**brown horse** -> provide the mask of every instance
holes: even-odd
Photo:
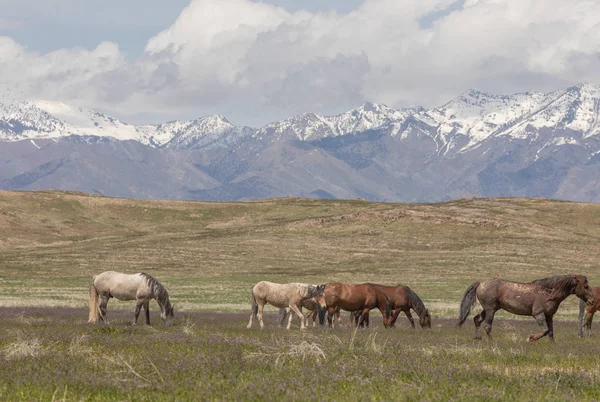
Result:
[[[600,307],[600,287],[593,287],[592,290],[594,296],[595,302],[593,305],[588,305],[582,300],[580,300],[579,321],[579,337],[582,338],[583,336],[583,326],[585,325],[587,331],[586,332],[588,336],[591,335],[591,326],[594,314]]]
[[[512,282],[499,279],[485,280],[471,284],[467,289],[461,302],[458,327],[462,326],[475,303],[478,299],[484,310],[474,317],[475,329],[475,339],[481,339],[480,328],[482,323],[489,338],[491,338],[492,324],[495,312],[500,309],[519,315],[528,315],[533,316],[544,331],[529,336],[528,341],[535,341],[547,335],[552,343],[554,341],[553,324],[553,317],[562,301],[570,295],[574,294],[590,305],[594,305],[594,296],[585,276],[577,275],[561,275],[536,280],[526,283]]]
[[[413,309],[419,317],[419,321],[421,328],[431,328],[431,317],[428,311],[425,307],[422,301],[417,294],[412,291],[409,287],[404,285],[392,286],[388,286],[376,284],[372,284],[378,290],[384,293],[390,299],[392,313],[387,319],[386,327],[392,328],[396,321],[400,312],[405,312],[404,313],[410,322],[412,328],[416,328],[410,310]]]
[[[367,316],[369,311],[374,308],[378,308],[381,312],[384,318],[389,317],[391,308],[389,299],[381,292],[377,291],[375,287],[367,283],[355,285],[336,282],[325,284],[324,293],[324,303],[319,310],[319,320],[321,325],[324,325],[325,311],[328,311],[328,324],[331,328],[334,314],[339,310],[344,310],[358,313],[358,324],[363,325]]]

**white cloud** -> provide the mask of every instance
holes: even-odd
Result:
[[[269,4],[244,0],[193,0],[170,27],[149,39],[143,55],[138,60],[128,61],[116,44],[105,42],[93,50],[66,49],[46,54],[30,52],[8,37],[0,38],[0,82],[18,84],[32,97],[55,98],[97,108],[123,116],[152,115],[168,118],[192,117],[215,112],[225,113],[236,123],[256,124],[306,111],[334,113],[368,100],[396,107],[418,105],[437,106],[470,87],[505,93],[530,90],[551,90],[582,81],[597,81],[600,59],[600,2],[585,0],[467,0],[463,6],[422,27],[420,21],[453,5],[455,0],[367,0],[357,9],[347,14],[297,12],[291,13]]]

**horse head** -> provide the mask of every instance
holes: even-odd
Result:
[[[164,321],[165,325],[169,326],[173,323],[174,319],[174,306],[169,303],[171,302],[167,302],[164,306],[164,309],[161,309],[161,319]]]
[[[573,293],[582,300],[588,305],[591,306],[595,304],[594,295],[592,289],[589,285],[587,278],[584,276],[573,276],[573,281],[575,282],[575,286],[573,289]]]
[[[428,310],[426,309],[424,314],[420,317],[420,324],[422,328],[431,328],[431,317]]]
[[[318,284],[320,285],[309,285],[307,289],[307,298],[312,298],[317,297],[323,295],[324,290],[326,285],[322,284]]]

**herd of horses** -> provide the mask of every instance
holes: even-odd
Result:
[[[423,302],[413,290],[406,285],[388,286],[374,283],[352,284],[336,282],[322,284],[280,283],[261,281],[253,286],[251,292],[251,313],[247,328],[252,328],[254,319],[258,320],[260,328],[264,328],[263,310],[266,303],[279,308],[278,321],[281,326],[288,318],[287,329],[291,328],[294,313],[299,319],[301,329],[307,328],[307,319],[312,316],[314,327],[318,316],[320,326],[324,325],[326,318],[329,327],[334,326],[334,321],[341,322],[341,311],[349,311],[351,323],[359,327],[368,327],[370,310],[378,309],[383,316],[383,325],[387,328],[392,328],[401,312],[405,314],[414,329],[415,324],[411,313],[412,309],[419,317],[419,323],[422,328],[431,328],[431,317]],[[545,336],[554,342],[553,317],[562,301],[572,294],[580,298],[579,336],[583,338],[583,327],[590,331],[594,313],[600,306],[600,288],[591,288],[585,275],[558,275],[525,283],[496,279],[477,281],[468,287],[461,301],[458,322],[458,328],[463,325],[478,300],[483,310],[474,317],[475,339],[481,339],[480,326],[491,339],[492,325],[495,313],[501,309],[517,315],[532,316],[541,327],[541,332],[529,336],[528,341],[535,341]],[[107,304],[110,298],[126,301],[133,300],[137,301],[133,324],[137,324],[141,307],[145,310],[146,324],[150,324],[149,301],[156,299],[161,311],[161,319],[169,326],[174,320],[174,308],[170,302],[168,292],[158,280],[146,273],[124,274],[112,271],[106,271],[94,277],[90,285],[90,307],[89,322],[107,322]],[[303,308],[309,311],[305,316],[302,312]]]

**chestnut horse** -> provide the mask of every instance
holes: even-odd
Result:
[[[325,284],[323,295],[324,295],[324,302],[319,310],[319,320],[321,325],[324,325],[325,311],[328,311],[328,326],[331,327],[333,322],[333,317],[337,310],[344,310],[358,313],[358,325],[368,324],[367,317],[370,310],[377,307],[381,312],[384,318],[384,324],[390,313],[390,302],[387,296],[381,292],[377,291],[373,285],[366,283],[357,285],[335,282]]]
[[[582,338],[583,336],[583,326],[585,325],[587,331],[586,332],[588,336],[591,335],[591,326],[594,314],[600,307],[600,287],[593,287],[592,290],[594,296],[595,302],[593,305],[588,305],[582,300],[580,300],[579,319],[579,337]]]
[[[410,322],[412,328],[415,328],[414,321],[410,311],[411,309],[415,311],[419,317],[419,321],[421,328],[431,328],[431,316],[418,295],[407,286],[403,285],[393,286],[388,286],[376,284],[372,284],[378,290],[383,292],[390,299],[392,313],[387,319],[387,323],[386,327],[393,328],[400,312],[404,312],[404,313]]]
[[[589,305],[594,305],[594,295],[585,276],[579,275],[561,275],[536,280],[526,283],[512,282],[499,279],[485,280],[471,284],[467,289],[461,302],[458,327],[462,326],[475,303],[478,299],[484,310],[474,317],[475,329],[475,339],[481,339],[480,330],[481,323],[490,339],[491,337],[492,324],[495,312],[500,309],[519,315],[528,315],[533,316],[544,331],[529,336],[527,341],[535,341],[547,335],[552,343],[554,342],[553,323],[553,317],[562,301],[570,295],[574,294]]]

